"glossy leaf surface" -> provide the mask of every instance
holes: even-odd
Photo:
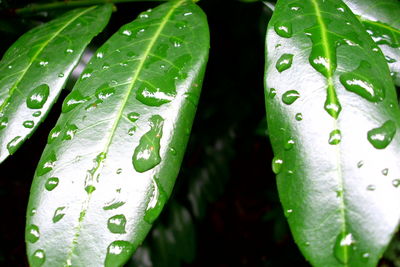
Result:
[[[400,116],[395,89],[384,56],[363,28],[357,18],[343,2],[335,0],[320,1],[316,0],[279,0],[267,30],[265,92],[269,134],[275,155],[272,167],[277,176],[278,189],[283,207],[296,242],[307,259],[315,266],[375,266],[390,240],[398,224],[400,216],[400,189],[398,181],[400,174],[399,160],[400,156],[399,120]]]
[[[15,152],[18,148],[34,131],[47,114],[51,107],[58,97],[69,75],[78,62],[85,48],[92,38],[98,34],[106,26],[111,14],[111,4],[98,7],[94,6],[71,11],[57,19],[33,29],[21,37],[8,49],[0,63],[0,163],[7,157]]]
[[[373,39],[378,45],[384,54],[388,63],[396,84],[398,86],[400,86],[400,22],[399,18],[400,14],[400,1],[396,0],[381,0],[377,1],[371,0],[343,0],[352,10],[357,16],[358,14],[361,22]]]
[[[31,263],[34,263],[34,252],[42,249],[47,256],[43,267],[67,264],[74,266],[122,266],[144,239],[153,222],[157,218],[170,194],[178,172],[190,131],[198,100],[206,62],[208,57],[209,41],[208,25],[204,13],[191,1],[180,0],[166,3],[143,13],[132,23],[125,25],[100,48],[89,63],[69,96],[64,100],[62,109],[63,113],[51,133],[34,178],[28,210],[26,239]]]

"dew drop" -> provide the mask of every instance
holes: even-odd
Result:
[[[284,149],[287,150],[287,151],[292,149],[295,143],[296,142],[292,139],[294,138],[289,138],[284,145]]]
[[[30,92],[27,98],[26,103],[29,108],[34,109],[41,109],[46,102],[48,98],[50,90],[49,86],[46,84],[41,84]]]
[[[62,138],[62,140],[72,140],[74,137],[78,129],[78,127],[74,124],[68,124],[65,129],[65,132]]]
[[[11,155],[14,154],[19,147],[22,143],[23,139],[22,141],[21,136],[17,136],[11,140],[7,145],[7,149]]]
[[[360,168],[364,165],[364,162],[362,160],[357,163],[357,167]]]
[[[147,223],[152,224],[159,215],[161,212],[168,198],[164,190],[156,177],[152,177],[152,194],[149,199],[149,201],[146,208],[144,219]]]
[[[26,230],[26,240],[31,243],[34,243],[38,241],[40,237],[40,234],[38,226],[31,224]]]
[[[336,258],[339,262],[343,264],[347,264],[351,255],[352,248],[355,241],[351,233],[343,232],[338,235],[334,247],[334,254]]]
[[[58,125],[54,127],[50,132],[47,140],[47,144],[51,144],[60,134],[61,133],[61,129]]]
[[[383,149],[387,147],[391,142],[396,132],[396,126],[394,122],[390,120],[388,120],[381,126],[368,131],[367,136],[368,139],[371,144],[377,149]]]
[[[37,212],[38,211],[34,208],[32,208],[30,212],[30,216],[34,216]]]
[[[96,187],[92,185],[88,185],[85,187],[85,191],[89,194],[90,194],[96,190]]]
[[[63,78],[64,77],[64,73],[59,73],[58,76],[59,78]]]
[[[303,118],[302,114],[301,113],[297,113],[295,116],[295,118],[297,121],[301,121]]]
[[[48,179],[47,180],[45,184],[45,186],[46,190],[51,191],[57,187],[59,183],[59,178],[55,177],[52,177]]]
[[[55,210],[55,211],[52,219],[53,223],[57,223],[59,221],[65,216],[65,212],[64,211],[65,207],[60,207]]]
[[[118,168],[116,172],[117,174],[121,174],[122,172],[122,168]]]
[[[276,89],[272,88],[270,88],[268,95],[269,98],[272,99],[276,96]]]
[[[72,110],[77,106],[82,103],[86,102],[89,99],[84,97],[83,97],[79,91],[77,90],[73,90],[65,99],[62,105],[62,112],[65,113],[66,113]]]
[[[43,265],[46,259],[45,253],[42,249],[38,249],[32,254],[31,259],[31,266],[35,267],[39,267]]]
[[[280,36],[286,38],[290,38],[292,35],[292,26],[290,22],[285,21],[281,21],[276,23],[275,22],[274,28],[276,33]]]
[[[37,111],[33,113],[32,116],[35,117],[39,117],[41,115],[41,111]]]
[[[41,176],[51,171],[54,167],[57,160],[55,155],[54,152],[46,153],[46,154],[44,159],[40,161],[39,165],[36,171],[37,175],[37,176]]]
[[[282,72],[290,68],[292,64],[293,58],[293,54],[284,54],[277,60],[276,65],[276,69],[280,72]]]
[[[74,52],[74,50],[69,48],[68,49],[67,48],[65,52],[68,54],[70,54]]]
[[[272,161],[272,169],[275,174],[279,174],[281,171],[283,163],[283,161],[280,157],[276,156],[275,156]]]
[[[104,53],[103,52],[99,52],[97,53],[96,54],[96,58],[101,59],[104,57]]]
[[[34,126],[34,122],[30,120],[26,121],[24,121],[23,124],[24,127],[27,128],[33,128]]]
[[[367,186],[367,190],[370,191],[374,191],[376,188],[376,186],[371,184]]]
[[[286,91],[282,96],[282,102],[288,105],[290,105],[296,101],[300,96],[300,94],[295,90],[288,90],[290,91]]]
[[[120,215],[116,215],[108,219],[107,226],[110,232],[118,234],[122,234],[126,232],[125,230],[125,226],[127,221],[125,216],[122,214],[118,214]]]
[[[392,185],[397,188],[398,187],[400,186],[400,179],[395,179],[393,180],[392,181]]]
[[[105,261],[105,267],[108,267],[123,266],[130,257],[133,252],[133,244],[127,241],[119,240],[115,240],[117,241],[114,241],[108,246]]]
[[[46,67],[47,66],[49,62],[47,61],[40,61],[39,64],[39,66],[44,67]]]
[[[337,119],[341,111],[341,106],[339,102],[337,100],[335,96],[334,100],[336,102],[331,101],[329,97],[327,97],[327,100],[324,105],[324,109],[325,109],[327,113],[335,119]]]
[[[3,116],[1,117],[0,118],[0,130],[1,130],[7,127],[8,123],[8,118]]]
[[[340,143],[341,139],[341,131],[338,129],[336,129],[332,131],[329,136],[329,141],[328,139],[329,144],[334,145],[336,145]]]
[[[387,168],[386,168],[381,171],[382,175],[387,176],[388,174],[389,169]]]
[[[132,112],[127,115],[128,119],[132,122],[136,122],[139,118],[140,114],[136,112]]]
[[[105,210],[111,210],[116,209],[124,205],[126,203],[122,201],[117,201],[115,202],[114,202],[107,204],[102,208]]]
[[[161,161],[160,152],[160,140],[162,136],[162,132],[164,120],[161,116],[157,115],[153,115],[149,120],[151,129],[141,137],[139,144],[136,148],[133,155],[132,162],[135,170],[142,173],[151,169],[158,165]]]

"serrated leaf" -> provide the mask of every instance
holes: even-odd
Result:
[[[22,36],[8,49],[0,63],[0,162],[4,161],[9,155],[14,153],[23,142],[32,134],[47,115],[51,107],[58,97],[66,80],[78,62],[85,48],[92,38],[98,34],[106,26],[111,14],[111,5],[95,6],[86,8],[76,9],[50,22],[33,29]]]
[[[378,45],[384,54],[387,62],[392,73],[392,76],[397,86],[400,86],[400,22],[399,18],[400,10],[400,1],[396,0],[381,0],[377,1],[371,0],[344,0],[344,4],[345,2],[359,18],[363,25],[367,31]]]
[[[315,0],[279,0],[268,28],[266,42],[266,59],[265,90],[268,126],[275,157],[271,166],[276,174],[280,199],[296,242],[307,259],[315,266],[375,266],[388,244],[398,224],[400,216],[400,194],[397,180],[400,175],[399,160],[400,142],[398,127],[400,115],[396,93],[384,57],[350,9],[342,1],[330,0],[321,1]],[[289,61],[287,55],[293,56]]]
[[[70,95],[63,101],[63,113],[49,137],[49,142],[42,156],[33,182],[28,210],[36,209],[36,214],[27,218],[28,255],[32,264],[32,254],[38,249],[42,249],[46,255],[45,266],[69,264],[73,266],[121,266],[128,259],[145,237],[153,222],[158,216],[170,194],[180,167],[196,108],[208,55],[209,37],[206,15],[191,1],[180,0],[166,3],[141,14],[135,21],[124,26],[103,45],[88,64]],[[36,242],[29,242],[29,230],[32,225],[37,226],[40,236]],[[65,214],[56,224],[51,221],[58,207],[66,207],[61,211]],[[46,189],[46,181],[53,177],[58,179],[57,186],[50,191]]]

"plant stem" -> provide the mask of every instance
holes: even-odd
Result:
[[[138,2],[142,2],[157,1],[155,2],[168,1],[166,0],[63,0],[65,1],[56,2],[41,4],[33,4],[26,7],[22,8],[15,9],[15,13],[19,15],[23,15],[41,11],[51,10],[52,9],[69,8],[94,5],[109,3],[115,3]]]

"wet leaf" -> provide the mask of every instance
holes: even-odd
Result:
[[[317,0],[282,0],[277,3],[275,12],[268,26],[266,48],[265,96],[269,134],[275,155],[273,167],[276,174],[279,193],[294,238],[307,260],[314,266],[376,266],[398,225],[400,214],[400,195],[397,187],[393,185],[393,180],[400,176],[399,160],[400,142],[398,127],[400,115],[395,89],[384,57],[357,18],[343,2],[334,0],[325,0],[323,4]],[[279,62],[283,55],[293,55],[290,66],[288,60],[283,71]]]

